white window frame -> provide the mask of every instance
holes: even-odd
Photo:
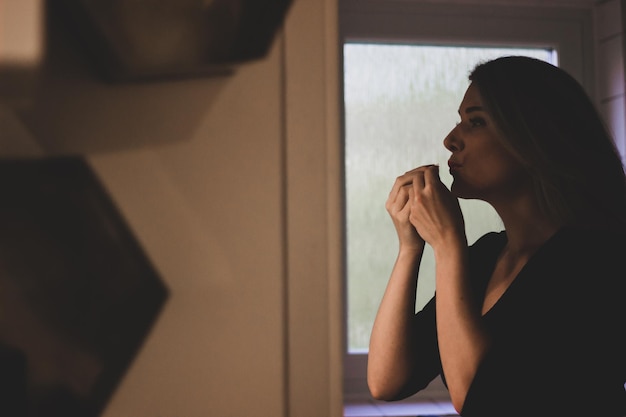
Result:
[[[439,45],[510,47],[537,47],[552,48],[558,51],[559,66],[565,69],[581,83],[591,97],[595,97],[592,10],[588,8],[495,5],[437,4],[426,1],[410,0],[340,0],[339,19],[340,45],[349,42]],[[369,397],[366,381],[367,354],[352,354],[347,351],[347,334],[345,339],[344,376],[344,398],[349,399]],[[438,379],[420,394],[432,398],[447,398],[447,392]],[[347,330],[347,293],[344,299],[344,321]]]

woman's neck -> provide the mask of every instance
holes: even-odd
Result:
[[[530,223],[525,225],[520,225],[516,224],[505,228],[507,233],[507,250],[510,255],[518,258],[525,257],[529,257],[558,231],[560,228],[549,224],[542,226],[536,223]]]
[[[507,251],[511,254],[521,256],[528,256],[532,254],[560,229],[561,225],[557,224],[548,217],[539,206],[534,199],[530,198],[520,198],[516,202],[509,204],[493,205],[503,222],[507,235]]]

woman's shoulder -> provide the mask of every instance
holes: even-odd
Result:
[[[611,268],[623,271],[626,263],[626,232],[621,230],[597,229],[567,226],[560,229],[540,248],[534,256],[536,264],[547,266],[552,264],[562,267],[570,266],[573,268],[591,265],[598,270],[606,270]],[[507,236],[505,231],[489,232],[483,235],[470,246],[470,259],[472,263],[481,263],[494,261],[506,244]]]
[[[479,253],[485,251],[490,252],[494,250],[498,251],[502,249],[506,243],[507,239],[506,233],[503,229],[503,231],[495,231],[487,232],[477,239],[474,243],[470,245],[470,251]]]
[[[622,249],[626,249],[626,231],[619,229],[597,229],[571,226],[567,226],[558,230],[552,238],[548,240],[548,246],[554,246],[564,248],[568,247],[581,249],[589,252],[601,252],[607,250],[611,252]],[[481,236],[470,246],[471,250],[480,252],[484,251],[499,250],[506,244],[507,240],[506,230],[488,232]]]
[[[606,255],[620,253],[626,257],[626,252],[622,252],[626,249],[626,231],[618,229],[597,229],[577,227],[563,227],[557,234],[555,239],[559,245],[573,250],[577,252],[581,251],[588,254],[596,253],[600,255]]]
[[[470,265],[473,275],[490,275],[491,270],[495,264],[497,258],[506,244],[507,238],[505,231],[500,231],[498,232],[489,232],[483,235],[474,242],[469,248],[469,255]]]
[[[604,294],[613,291],[621,297],[624,293],[626,282],[624,278],[624,270],[626,262],[626,233],[618,230],[580,228],[574,227],[566,227],[558,232],[545,256],[545,263],[553,265],[553,269],[559,268],[562,272],[562,277],[572,283],[576,281],[573,277],[581,277],[580,282],[585,291],[600,291]]]

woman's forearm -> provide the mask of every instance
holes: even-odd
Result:
[[[367,379],[372,396],[377,399],[388,400],[396,399],[410,381],[414,352],[412,348],[411,321],[415,314],[417,275],[423,253],[423,249],[400,250],[394,266],[376,316],[370,340],[368,360]]]
[[[453,405],[459,413],[462,409],[466,395],[489,343],[489,339],[481,323],[481,307],[474,298],[469,284],[468,273],[468,258],[467,246],[459,242],[445,247],[442,251],[435,252],[436,264],[436,289],[437,293],[436,306],[438,341],[443,370],[450,393]]]

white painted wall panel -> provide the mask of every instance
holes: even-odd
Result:
[[[599,3],[596,9],[596,19],[597,37],[601,39],[616,35],[622,32],[621,13],[621,6],[619,0],[611,0],[605,2]]]
[[[624,66],[623,55],[623,45],[622,36],[616,36],[599,43],[598,47],[598,93],[601,100],[621,94],[625,92]]]

